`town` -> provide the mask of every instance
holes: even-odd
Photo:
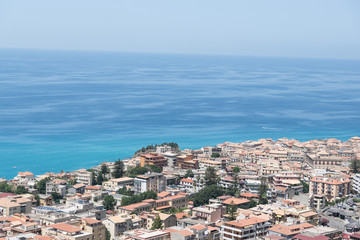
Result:
[[[353,137],[346,141],[341,141],[333,138],[312,140],[304,142],[285,138],[276,140],[268,139],[238,143],[227,142],[213,146],[207,146],[200,149],[180,149],[176,143],[166,143],[159,145],[143,147],[128,159],[102,163],[89,169],[81,169],[71,172],[63,171],[56,173],[49,172],[36,176],[30,172],[21,172],[13,179],[0,179],[0,240],[26,240],[30,239],[49,240],[55,239],[82,240],[234,240],[250,239],[281,240],[293,239],[297,240],[360,239],[360,137]]]

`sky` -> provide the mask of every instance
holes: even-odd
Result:
[[[137,52],[147,52],[193,54],[215,54],[251,56],[311,57],[318,58],[341,58],[360,59],[360,1],[356,0],[261,0],[216,0],[126,0],[52,0],[2,0],[0,4],[0,48],[56,49]]]

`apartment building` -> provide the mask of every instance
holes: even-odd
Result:
[[[232,221],[227,222],[223,223],[221,230],[221,233],[224,240],[231,240],[235,239],[239,240],[246,239],[259,239],[267,235],[268,234],[268,230],[271,225],[271,223],[267,220],[255,217],[251,217],[251,218]]]
[[[360,194],[360,174],[356,174],[354,175],[353,176],[352,183],[352,187],[353,191],[354,191],[358,194]]]
[[[192,217],[198,219],[204,220],[210,222],[215,222],[219,220],[223,215],[226,211],[222,204],[218,204],[214,203],[215,204],[209,204],[204,206],[192,208]]]
[[[135,178],[134,181],[134,190],[136,194],[152,190],[158,193],[164,191],[166,186],[166,180],[163,174],[161,173],[152,173],[150,174],[140,175]]]
[[[133,186],[134,184],[134,178],[126,177],[121,177],[123,178],[118,178],[110,179],[109,181],[103,182],[103,184],[102,185],[105,190],[110,191],[117,191],[121,188],[125,186]]]
[[[155,165],[162,168],[168,165],[168,161],[163,155],[156,153],[146,153],[148,154],[144,154],[140,155],[140,164],[143,168],[146,165]]]
[[[88,171],[85,169],[81,169],[79,170],[74,172],[74,173],[76,177],[77,183],[79,183],[84,184],[88,186],[92,185],[93,177],[92,172]]]
[[[103,220],[103,223],[110,233],[111,235],[111,239],[115,239],[117,237],[121,235],[126,231],[137,229],[141,228],[142,219],[137,216],[137,215],[133,214],[129,214],[125,213],[126,214],[121,214],[114,216],[108,217],[107,219]]]
[[[324,196],[327,201],[333,201],[339,197],[343,197],[349,194],[351,189],[351,177],[347,174],[331,172],[325,172],[325,173],[313,177],[310,181],[309,190],[309,194],[310,198],[315,195],[320,196]]]

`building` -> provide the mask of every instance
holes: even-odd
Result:
[[[141,228],[142,219],[137,216],[134,214],[128,215],[130,214],[119,214],[119,215],[108,217],[107,219],[103,220],[103,223],[110,233],[112,238],[110,239],[113,239],[123,234],[124,232],[132,230]]]
[[[140,175],[135,178],[134,181],[134,190],[136,194],[152,190],[158,193],[164,191],[165,191],[166,184],[166,180],[163,174],[161,173],[152,173],[150,174]]]
[[[23,213],[24,214],[29,214],[31,211],[32,203],[32,199],[16,195],[17,196],[10,196],[7,198],[0,198],[0,216],[2,216],[6,217],[11,216],[17,213],[19,214]]]
[[[314,226],[308,223],[302,223],[298,224],[287,225],[281,224],[277,224],[270,228],[269,229],[269,234],[271,235],[275,235],[283,237],[287,239],[292,239],[292,237],[300,233],[305,229],[314,227]]]
[[[67,185],[66,187],[67,182],[65,180],[61,179],[55,179],[51,181],[48,181],[46,184],[46,193],[47,195],[51,195],[51,193],[57,193],[63,197],[66,195],[66,191]]]
[[[352,183],[352,187],[353,191],[354,191],[358,194],[360,194],[360,174],[356,174],[354,175],[353,176]]]
[[[162,168],[168,165],[168,161],[163,155],[156,153],[146,153],[148,154],[144,154],[140,155],[140,165],[143,167],[147,165],[155,165]]]
[[[226,209],[221,205],[223,204],[209,204],[207,205],[193,208],[192,211],[192,217],[196,219],[199,219],[204,220],[210,222],[215,222],[219,220],[226,211]]]
[[[152,205],[151,203],[143,202],[139,202],[141,203],[137,203],[125,206],[119,207],[119,212],[124,213],[129,213],[127,214],[136,213],[134,212],[139,213],[145,211],[150,211],[152,207]]]
[[[126,177],[121,177],[123,178],[118,178],[110,179],[109,181],[103,182],[103,184],[102,185],[105,190],[110,191],[117,191],[121,188],[125,186],[133,186],[134,184],[134,178]]]
[[[268,230],[271,225],[271,223],[267,220],[255,217],[251,217],[251,218],[239,220],[231,221],[223,223],[221,230],[221,233],[224,240],[231,240],[235,239],[239,240],[246,239],[258,239],[262,238],[268,234]]]
[[[173,215],[163,213],[151,212],[142,212],[139,216],[142,220],[143,218],[143,228],[150,229],[152,228],[154,221],[158,215],[162,223],[162,225],[164,229],[174,226],[176,226],[177,222],[177,220],[175,216]]]
[[[333,201],[337,198],[346,196],[346,195],[350,194],[351,186],[351,179],[348,175],[340,173],[331,172],[327,172],[319,176],[314,176],[310,181],[309,189],[309,193],[310,199],[315,195],[320,196],[324,196],[327,201]],[[315,204],[310,204],[313,205]]]
[[[152,230],[154,231],[146,230],[148,231],[142,230],[137,230],[134,235],[132,235],[131,239],[136,240],[170,240],[170,233],[165,231],[159,230]]]
[[[93,176],[92,172],[88,171],[85,169],[81,169],[79,170],[74,172],[78,184],[84,184],[88,186],[92,185],[93,180]]]
[[[84,231],[81,227],[74,226],[70,224],[66,223],[56,223],[58,224],[47,225],[49,226],[44,226],[42,229],[42,236],[56,237],[57,238],[69,240],[92,240],[94,236],[92,233]]]
[[[30,183],[28,182],[34,182],[35,184],[35,181],[34,174],[30,172],[19,172],[17,176],[14,178],[17,182],[17,185],[21,185],[26,186]]]

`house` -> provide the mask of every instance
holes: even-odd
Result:
[[[314,225],[307,223],[299,223],[301,224],[289,225],[281,224],[277,224],[270,228],[269,229],[269,234],[276,235],[283,237],[287,239],[291,239],[294,236],[300,233],[305,229],[314,227]]]
[[[220,204],[209,204],[207,205],[193,208],[192,211],[192,217],[196,219],[201,219],[210,222],[215,222],[219,220],[226,211],[226,209]]]
[[[66,180],[60,179],[55,179],[51,181],[48,181],[46,184],[46,193],[47,195],[51,195],[53,193],[57,193],[63,197],[66,195],[66,188],[67,190],[66,184],[67,184]]]
[[[232,198],[228,198],[221,203],[227,207],[231,206],[235,206],[239,208],[246,208],[248,203],[250,202],[249,200],[245,199],[238,198],[234,197],[230,197]]]
[[[69,194],[74,195],[77,193],[82,194],[85,192],[85,184],[76,184],[74,185],[67,190]]]
[[[70,224],[66,223],[56,223],[58,224],[47,225],[49,226],[44,226],[42,229],[42,236],[46,236],[60,238],[70,240],[86,240],[93,239],[94,235],[92,233],[84,231],[81,227],[74,226]]]

